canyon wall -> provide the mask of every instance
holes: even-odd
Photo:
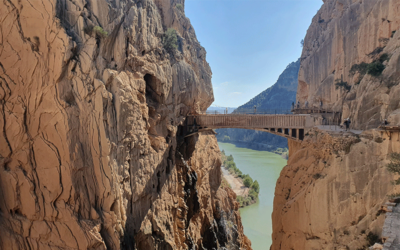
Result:
[[[355,249],[363,249],[370,244],[367,239],[367,234],[380,236],[385,217],[380,208],[388,199],[388,195],[400,191],[392,183],[394,176],[387,171],[386,164],[390,162],[390,154],[400,150],[399,134],[376,130],[385,118],[392,126],[400,125],[400,31],[400,2],[396,0],[324,0],[324,4],[313,19],[305,38],[300,67],[297,98],[303,106],[306,100],[314,107],[318,107],[322,100],[324,109],[342,112],[342,120],[349,117],[352,121],[351,128],[364,130],[361,134],[313,129],[307,133],[304,141],[300,142],[289,140],[289,159],[278,180],[275,193],[273,219],[273,242],[272,249]]]
[[[185,17],[183,0],[18,0],[2,0],[0,6],[0,249],[210,249],[224,247],[231,249],[251,249],[250,243],[244,235],[234,194],[229,190],[220,188],[220,159],[218,146],[214,135],[204,133],[185,139],[182,124],[188,112],[204,111],[213,101],[210,68],[205,58],[206,53],[197,40],[189,19]],[[171,27],[177,32],[177,50],[168,45],[165,33]]]
[[[394,124],[400,124],[399,112],[400,76],[400,25],[400,2],[396,0],[324,0],[324,4],[313,19],[305,38],[301,61],[297,98],[303,105],[306,100],[314,107],[318,107],[321,100],[325,109],[338,111],[342,112],[342,118],[351,118],[353,128],[363,129],[376,128],[386,117]],[[366,72],[370,63],[376,63],[370,66],[386,67],[381,74],[372,75]]]
[[[311,131],[303,142],[289,141],[290,156],[287,165],[282,171],[276,185],[273,215],[273,242],[272,249],[293,249],[297,250],[326,249],[364,249],[368,244],[366,237],[369,233],[380,235],[385,217],[384,213],[379,213],[380,208],[388,199],[387,195],[396,191],[391,182],[394,176],[387,171],[386,166],[390,159],[389,154],[393,152],[400,152],[399,132],[389,137],[385,132],[365,131],[360,135],[337,133],[327,133],[316,129]]]

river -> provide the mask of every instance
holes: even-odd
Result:
[[[249,174],[253,179],[258,181],[260,185],[260,190],[259,199],[257,203],[247,207],[240,209],[240,212],[245,235],[251,240],[253,250],[265,250],[269,249],[272,242],[271,233],[272,235],[272,223],[271,216],[273,208],[273,201],[276,182],[284,165],[288,162],[279,155],[265,151],[259,151],[245,148],[246,144],[236,144],[218,142],[221,151],[224,150],[227,155],[232,155],[237,166],[244,174]]]

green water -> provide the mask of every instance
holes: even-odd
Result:
[[[259,151],[245,148],[246,144],[235,144],[218,142],[221,151],[225,150],[226,155],[232,155],[237,166],[244,174],[249,174],[253,179],[258,181],[260,185],[260,189],[259,200],[256,204],[240,209],[241,216],[245,234],[252,241],[252,248],[255,250],[264,250],[269,249],[272,242],[271,233],[272,235],[272,223],[271,216],[273,208],[273,201],[276,182],[282,169],[286,164],[287,161],[279,155],[265,151]]]

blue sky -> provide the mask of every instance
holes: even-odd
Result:
[[[279,76],[289,63],[297,60],[301,54],[300,40],[304,38],[313,17],[322,5],[322,0],[185,0],[185,15],[190,18],[198,39],[207,52],[207,60],[210,64],[213,74],[212,78],[215,100],[214,105],[226,107],[236,107],[243,104],[276,82]]]

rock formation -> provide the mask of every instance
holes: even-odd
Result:
[[[293,249],[298,250],[307,249],[363,249],[367,244],[366,236],[369,232],[380,236],[385,218],[384,213],[379,213],[381,206],[387,202],[387,194],[395,190],[391,182],[394,178],[386,169],[390,153],[400,148],[399,135],[395,134],[390,138],[385,132],[366,131],[359,135],[338,133],[333,134],[314,129],[302,143],[289,140],[290,155],[287,166],[283,169],[277,182],[274,201],[273,222],[273,242],[272,249]]]
[[[324,4],[315,16],[305,38],[301,61],[297,99],[303,104],[307,99],[311,105],[317,106],[322,99],[325,109],[341,111],[343,118],[351,117],[353,128],[365,129],[376,128],[384,118],[389,118],[394,124],[399,124],[400,120],[399,113],[400,73],[400,31],[400,2],[396,0],[324,0]],[[385,67],[381,75],[378,70],[376,76],[366,73],[368,65],[374,62],[374,66]]]
[[[0,202],[0,249],[209,249],[223,247],[230,249],[250,248],[250,243],[244,235],[234,195],[231,191],[219,188],[221,179],[219,150],[214,136],[204,133],[184,140],[182,123],[188,113],[204,110],[213,102],[210,68],[205,58],[206,53],[197,40],[193,28],[183,12],[183,0],[30,0],[5,0],[0,3]],[[170,28],[175,29],[177,35],[176,50],[167,50],[165,32]]]
[[[400,61],[400,2],[392,0],[324,0],[324,3],[314,18],[305,38],[299,74],[297,98],[302,104],[307,100],[311,106],[318,107],[321,100],[325,109],[342,112],[342,118],[350,117],[352,128],[365,130],[359,135],[332,131],[328,132],[315,129],[306,134],[306,139],[302,142],[289,141],[289,157],[288,164],[283,170],[277,183],[274,202],[273,223],[273,242],[272,249],[363,249],[368,244],[366,234],[380,235],[385,217],[380,211],[381,207],[388,199],[387,194],[398,191],[391,183],[394,178],[386,169],[391,153],[400,151],[399,133],[392,133],[375,130],[386,117],[392,125],[399,125]]]

